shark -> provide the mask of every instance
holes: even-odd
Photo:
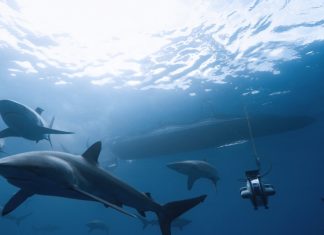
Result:
[[[198,179],[203,178],[209,179],[214,185],[216,188],[217,182],[219,179],[218,173],[215,167],[206,161],[198,160],[185,160],[187,161],[182,161],[174,162],[167,164],[167,167],[178,172],[187,176],[188,176],[187,185],[187,190],[191,190],[194,184]]]
[[[192,221],[184,218],[177,218],[172,222],[171,227],[178,228],[182,231],[185,226],[189,225]],[[139,218],[143,225],[143,229],[144,229],[149,225],[155,226],[159,225],[159,221],[157,220],[148,220],[144,218],[140,217]]]
[[[144,193],[139,191],[130,185],[101,168],[98,164],[98,158],[100,154],[102,143],[99,141],[92,145],[80,156],[66,153],[51,151],[41,151],[27,152],[9,156],[0,159],[0,175],[6,179],[9,183],[19,188],[18,192],[6,203],[1,214],[6,215],[13,211],[23,203],[27,199],[35,194],[53,196],[98,202],[131,217],[138,218],[136,214],[126,211],[122,206],[127,206],[133,208],[143,217],[147,211],[155,213],[158,219],[162,235],[171,235],[170,225],[173,220],[204,201],[207,195],[202,195],[192,198],[167,203],[162,205],[153,200],[150,193]]]
[[[30,213],[28,213],[24,215],[18,216],[14,215],[10,215],[10,214],[3,217],[3,218],[16,223],[17,226],[21,226],[19,225],[26,219],[32,215],[31,211]],[[0,214],[2,210],[2,207],[0,207]]]
[[[91,220],[93,221],[89,221],[86,225],[89,229],[88,233],[90,233],[95,230],[97,230],[105,232],[107,234],[109,234],[109,228],[107,224],[100,220]]]
[[[31,140],[38,142],[43,139],[47,140],[51,143],[50,134],[73,134],[73,132],[70,132],[53,129],[52,128],[55,119],[54,116],[49,125],[48,125],[41,115],[44,110],[38,107],[34,110],[27,106],[12,100],[0,100],[0,114],[4,122],[8,127],[0,132],[0,138],[13,137],[22,137],[26,139]]]
[[[248,126],[246,117],[242,117],[232,115],[220,118],[214,118],[203,120],[189,124],[176,125],[172,125],[152,130],[143,134],[124,137],[118,137],[107,140],[106,143],[114,155],[124,160],[134,160],[138,159],[165,156],[181,153],[216,147],[229,146],[235,143],[243,143],[250,139],[250,132]],[[314,118],[307,116],[282,116],[267,114],[250,115],[249,120],[251,124],[253,133],[253,137],[260,137],[297,130],[305,127],[315,122]]]
[[[60,227],[56,225],[52,224],[46,224],[44,225],[39,225],[37,226],[33,225],[33,227],[32,227],[36,234],[37,233],[42,233],[40,234],[48,233],[52,233],[57,231],[60,230]]]

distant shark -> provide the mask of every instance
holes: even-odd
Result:
[[[18,227],[21,223],[23,221],[32,215],[32,213],[29,213],[21,216],[9,215],[4,216],[3,218],[11,221],[15,222]],[[0,213],[2,213],[2,209],[0,206]]]
[[[129,213],[122,208],[123,205],[135,208],[144,217],[146,211],[152,211],[158,216],[161,231],[163,235],[171,235],[170,225],[172,221],[187,211],[205,200],[206,195],[180,201],[171,202],[164,205],[160,205],[151,198],[149,193],[143,193],[98,167],[98,159],[101,149],[101,142],[96,142],[80,156],[60,152],[48,151],[39,151],[23,153],[7,157],[0,159],[0,173],[9,183],[21,189],[7,202],[1,214],[5,215],[16,209],[20,205],[28,198],[36,194],[62,197],[99,202],[129,216],[137,218],[135,214]]]
[[[93,220],[89,222],[85,225],[89,228],[88,233],[90,233],[95,230],[99,230],[105,232],[107,234],[109,234],[109,228],[107,224],[100,220]]]
[[[184,227],[188,225],[193,221],[182,218],[177,218],[171,223],[171,227],[178,228],[181,230],[183,230],[183,226]],[[139,217],[143,225],[143,229],[144,229],[149,225],[155,226],[160,224],[158,220],[146,220],[145,218]]]
[[[216,188],[217,181],[219,180],[219,179],[217,171],[215,167],[206,161],[194,160],[185,160],[187,161],[183,161],[175,162],[167,164],[169,168],[187,176],[188,176],[187,186],[188,190],[191,190],[195,181],[201,178],[205,178],[211,180]]]
[[[219,147],[251,139],[246,118],[242,117],[237,118],[215,119],[206,120],[186,125],[171,126],[155,130],[145,134],[131,137],[121,138],[116,138],[108,143],[111,150],[116,156],[122,159],[129,160],[154,157],[180,153],[214,147]],[[259,137],[296,130],[308,126],[316,120],[307,116],[297,116],[287,117],[271,115],[251,115],[249,119],[252,127],[254,137]]]
[[[39,225],[37,226],[33,225],[33,229],[35,233],[42,233],[40,234],[48,233],[52,233],[57,231],[60,230],[60,227],[56,225],[51,224],[47,224],[45,225]]]
[[[10,100],[0,100],[0,114],[3,120],[8,127],[0,132],[0,138],[11,137],[21,137],[38,142],[39,141],[45,139],[51,143],[50,134],[73,134],[73,132],[69,132],[52,129],[54,118],[52,120],[49,126],[47,124],[41,116],[43,109],[37,108],[34,110],[24,105],[14,101]]]

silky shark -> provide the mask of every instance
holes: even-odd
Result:
[[[44,110],[38,107],[34,110],[24,105],[14,101],[10,100],[0,100],[0,114],[3,120],[8,127],[0,132],[0,138],[11,137],[21,137],[38,142],[39,141],[45,139],[51,143],[50,134],[73,134],[73,132],[69,132],[52,129],[54,118],[53,118],[49,126],[41,116],[41,115]]]
[[[98,165],[98,159],[101,149],[101,142],[96,142],[80,156],[66,153],[50,151],[42,151],[28,152],[10,156],[0,159],[0,174],[11,184],[21,189],[7,202],[1,214],[5,215],[16,209],[20,205],[28,198],[36,194],[54,196],[99,202],[129,216],[137,218],[135,214],[128,212],[121,207],[124,205],[136,209],[144,217],[146,211],[152,211],[158,216],[161,231],[163,235],[171,235],[170,224],[176,218],[205,200],[206,194],[201,196],[185,200],[171,202],[164,205],[160,205],[151,198],[149,193],[144,193],[140,192],[131,186],[102,169]]]
[[[217,171],[215,167],[206,161],[194,160],[185,160],[187,161],[183,161],[175,162],[167,164],[167,167],[178,172],[187,176],[188,176],[187,186],[188,190],[192,189],[193,185],[196,181],[197,180],[201,178],[205,178],[211,180],[216,188],[217,181],[219,180],[219,179]]]
[[[107,143],[113,154],[122,159],[129,160],[167,155],[199,150],[204,148],[219,147],[236,143],[242,143],[246,140],[250,140],[250,133],[248,128],[247,119],[244,117],[236,117],[238,118],[215,119],[209,119],[191,124],[171,126],[154,130],[145,134],[123,138],[119,137],[111,140]],[[296,130],[304,127],[313,123],[316,119],[306,116],[295,116],[289,117],[270,115],[250,115],[249,120],[252,127],[253,137],[259,137]]]
[[[89,228],[88,233],[90,233],[94,231],[95,230],[103,231],[104,232],[107,234],[109,234],[109,228],[107,224],[100,220],[93,220],[85,224]]]

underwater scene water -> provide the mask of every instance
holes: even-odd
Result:
[[[324,78],[324,2],[320,0],[308,1],[225,0],[103,1],[0,0],[0,156],[0,231],[0,235],[59,234],[164,234],[208,235],[221,234],[324,234]]]

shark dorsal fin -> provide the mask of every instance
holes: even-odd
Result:
[[[41,115],[44,110],[42,108],[38,107],[34,110],[40,115]]]
[[[97,164],[98,162],[98,158],[101,151],[101,141],[98,141],[89,147],[82,155],[82,157],[86,159],[89,163],[93,164]]]

